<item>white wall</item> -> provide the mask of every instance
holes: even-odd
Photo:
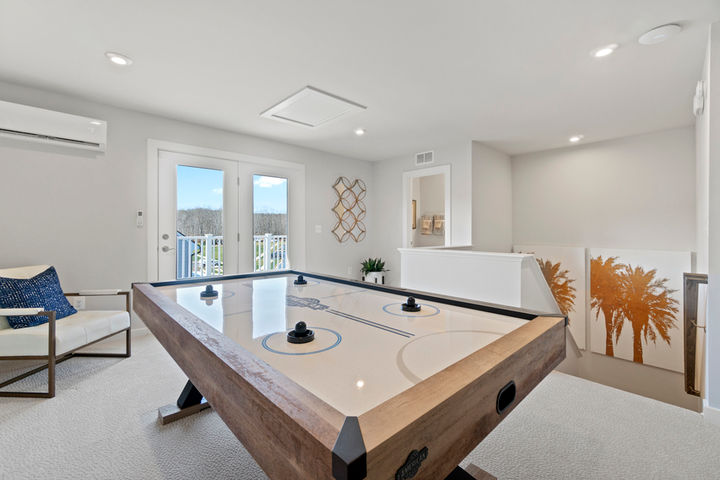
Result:
[[[389,271],[386,277],[386,283],[393,285],[400,285],[400,256],[397,250],[402,244],[402,231],[403,193],[402,188],[403,172],[421,168],[415,166],[413,151],[403,156],[373,163],[373,181],[376,210],[373,217],[372,229],[376,232],[373,240],[371,257],[381,257],[386,260]],[[453,244],[470,244],[472,240],[472,201],[471,142],[464,142],[435,148],[435,163],[431,166],[451,165],[451,228]]]
[[[709,108],[706,102],[705,114],[697,118],[695,131],[696,135],[696,232],[697,244],[696,267],[698,273],[708,273],[709,201],[709,146],[710,124]],[[708,40],[707,53],[703,69],[702,77],[705,85],[709,85],[710,44]]]
[[[372,168],[369,162],[357,160],[250,136],[228,132],[86,101],[63,95],[0,82],[0,99],[103,119],[109,123],[108,148],[104,155],[12,140],[0,139],[0,267],[46,263],[57,266],[65,290],[84,288],[129,288],[131,283],[146,280],[146,230],[135,227],[135,209],[146,209],[146,141],[151,138],[306,164],[307,181],[306,208],[307,238],[306,269],[345,276],[349,269],[358,277],[361,259],[368,256],[375,232],[370,228],[364,242],[339,244],[331,233],[335,215],[330,210],[335,201],[332,185],[337,177],[362,178],[368,185],[366,225],[370,223],[374,216]],[[322,234],[315,234],[315,225],[322,225]]]
[[[513,157],[513,238],[515,244],[538,244],[695,251],[695,160],[694,133],[691,126],[671,130]]]
[[[513,192],[513,243],[598,247],[696,251],[695,202],[695,135],[691,126],[659,132],[518,156],[512,158]],[[569,347],[568,358],[560,369],[594,381],[696,410],[701,406],[698,399],[684,393],[684,382],[682,374],[584,351],[580,357]]]
[[[510,252],[512,248],[512,175],[511,159],[508,155],[493,149],[479,142],[472,142],[472,244],[474,250],[494,252]]]
[[[707,271],[709,275],[708,296],[706,376],[707,394],[706,415],[720,425],[720,132],[720,21],[711,25],[704,72],[704,78],[706,90],[706,104],[703,116],[697,119],[698,149],[698,163],[707,169],[708,201],[707,207],[708,231]]]

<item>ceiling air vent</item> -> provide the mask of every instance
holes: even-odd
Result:
[[[426,151],[428,152],[417,153],[415,157],[415,165],[418,166],[430,164],[434,162],[434,151]]]
[[[306,85],[306,87],[260,114],[260,116],[288,123],[310,127],[316,127],[350,113],[366,109],[365,106]]]

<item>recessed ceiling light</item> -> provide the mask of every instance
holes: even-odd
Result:
[[[362,136],[366,133],[364,128],[358,128],[354,130],[354,133],[358,136]]]
[[[570,137],[569,140],[572,143],[576,143],[583,139],[585,137],[582,135],[577,135]]]
[[[617,44],[610,44],[597,49],[592,52],[592,55],[597,58],[601,58],[607,56],[611,54],[617,49],[619,45]]]
[[[640,36],[638,39],[638,43],[645,45],[651,45],[660,43],[683,30],[679,24],[667,24],[654,28]]]
[[[120,66],[128,66],[133,63],[132,59],[122,54],[117,53],[113,52],[106,52],[105,54],[108,59],[114,64]]]

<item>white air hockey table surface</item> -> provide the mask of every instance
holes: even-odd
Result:
[[[133,306],[140,317],[189,378],[176,404],[160,408],[161,423],[165,424],[212,406],[270,478],[291,478],[356,480],[370,478],[467,480],[475,477],[457,465],[565,357],[566,317],[303,272],[289,271],[149,283],[133,284]],[[288,336],[302,336],[301,321],[313,334],[313,340],[305,343],[289,342]],[[415,298],[419,311],[403,310],[411,297]],[[300,274],[307,283],[296,284]]]
[[[358,416],[526,323],[524,319],[433,302],[418,300],[419,312],[403,311],[401,306],[408,297],[307,277],[307,285],[294,285],[295,275],[281,275],[267,278],[250,278],[159,287],[160,291],[177,303],[347,416]],[[315,340],[304,344],[288,343],[285,334],[301,320],[314,332]],[[218,293],[217,300],[204,301],[200,295],[210,283]]]

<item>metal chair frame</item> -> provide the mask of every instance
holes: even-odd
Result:
[[[53,398],[55,394],[55,377],[56,365],[74,357],[94,357],[127,358],[131,356],[131,331],[129,327],[101,338],[60,355],[56,355],[56,311],[41,311],[32,316],[48,316],[48,355],[8,356],[0,356],[0,360],[45,360],[47,363],[0,383],[0,389],[17,382],[29,376],[44,370],[48,369],[48,392],[28,392],[0,391],[0,397],[49,398]],[[88,346],[122,333],[126,335],[126,353],[86,353],[77,351]],[[130,314],[130,295],[127,290],[110,294],[96,294],[92,296],[122,295],[126,296],[126,311]],[[82,295],[79,293],[65,293],[66,297]]]

